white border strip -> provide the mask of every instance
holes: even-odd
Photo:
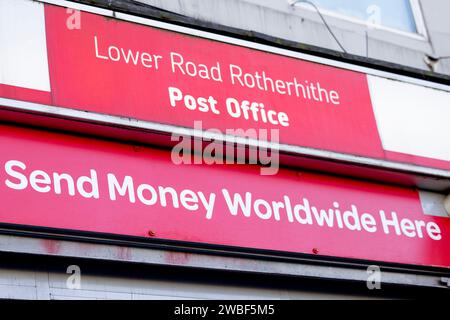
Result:
[[[0,98],[0,106],[5,106],[11,110],[21,112],[26,111],[46,115],[58,116],[77,121],[86,121],[111,126],[111,124],[135,129],[141,129],[165,133],[169,135],[190,136],[200,139],[207,139],[256,148],[265,148],[277,151],[284,154],[291,154],[301,156],[320,158],[331,161],[345,162],[351,164],[373,167],[377,169],[386,169],[427,176],[433,176],[439,179],[450,179],[450,170],[439,169],[415,165],[365,157],[297,146],[284,144],[275,144],[269,141],[262,141],[247,138],[196,130],[195,129],[139,120],[72,109],[52,106],[4,98]]]
[[[70,2],[63,0],[34,0],[40,2],[67,7],[83,11],[110,17],[122,20],[167,30],[198,37],[258,50],[317,63],[377,76],[396,80],[442,90],[450,92],[450,86],[410,77],[351,64],[314,56],[313,55],[305,54],[248,41],[190,28],[180,26],[158,21],[126,14],[91,6],[78,3]]]
[[[449,130],[450,108],[450,93],[442,91],[369,75],[367,76],[372,104],[378,131],[384,150],[443,161],[450,163],[450,135]]]
[[[44,3],[34,2],[26,0],[0,0],[0,84],[11,86],[50,92],[50,83],[44,10]]]

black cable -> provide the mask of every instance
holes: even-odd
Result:
[[[312,2],[308,0],[296,0],[290,5],[294,6],[296,4],[301,2],[309,4],[314,7],[315,11],[316,10],[322,21],[336,42],[344,53],[348,53],[347,52],[335,35],[323,16],[318,7]]]

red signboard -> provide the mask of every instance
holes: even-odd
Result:
[[[169,152],[105,141],[1,125],[0,182],[0,221],[6,223],[98,232],[132,236],[147,237],[151,230],[156,238],[289,252],[427,266],[450,267],[450,219],[425,215],[421,207],[418,193],[414,190],[316,174],[282,169],[277,176],[260,176],[258,166],[218,165],[176,165],[172,163]]]
[[[157,123],[192,128],[195,121],[202,121],[203,130],[214,128],[225,132],[230,129],[279,129],[279,140],[282,144],[335,152],[347,155],[353,155],[442,169],[450,169],[450,149],[445,138],[448,91],[440,90],[337,67],[321,64],[284,55],[294,53],[270,47],[252,48],[236,44],[232,39],[201,33],[204,37],[152,27],[151,20],[139,19],[140,24],[87,12],[66,11],[64,7],[30,2],[26,18],[30,25],[28,38],[36,39],[33,43],[19,40],[6,43],[5,60],[0,62],[6,71],[0,82],[0,98],[30,101],[45,105],[40,110],[48,114],[61,116],[61,112],[51,106],[117,116],[123,119],[136,119],[152,124]],[[19,33],[6,39],[27,37],[26,29],[12,27],[10,31]],[[20,111],[20,104],[10,101],[4,106],[11,106]],[[434,126],[435,130],[420,130],[424,123]],[[182,29],[183,32],[200,33],[194,30]],[[23,56],[20,52],[31,52],[30,57]],[[11,14],[15,14],[14,7],[9,8]]]
[[[231,128],[253,128],[280,129],[280,138],[283,143],[369,156],[382,157],[382,149],[375,122],[365,75],[358,73],[258,51],[136,24],[106,19],[94,14],[82,13],[82,29],[72,30],[66,28],[67,13],[62,8],[47,6],[46,10],[47,38],[52,90],[55,105],[187,127],[192,127],[195,121],[203,121],[203,129],[216,128],[224,131]],[[245,100],[254,108],[248,111],[242,106]]]

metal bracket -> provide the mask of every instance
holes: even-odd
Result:
[[[450,278],[448,278],[442,277],[441,280],[442,283],[445,284],[449,289],[450,287]]]

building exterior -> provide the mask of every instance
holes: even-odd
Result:
[[[1,75],[0,80],[0,169],[0,297],[7,299],[291,299],[406,298],[448,294],[450,282],[450,131],[450,23],[446,17],[450,4],[442,0],[351,1],[329,0],[293,1],[257,0],[110,1],[0,0]]]

